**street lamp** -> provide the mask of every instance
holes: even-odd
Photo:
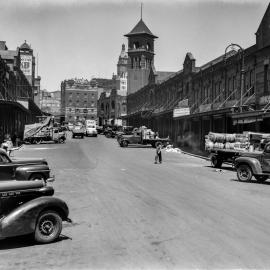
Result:
[[[238,47],[241,55],[241,72],[240,89],[240,112],[242,112],[243,100],[244,83],[245,76],[244,61],[244,52],[243,48],[239,45],[234,43],[232,43],[226,47],[225,52],[225,60],[226,58],[227,50],[230,48]]]

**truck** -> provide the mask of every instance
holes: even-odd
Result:
[[[266,143],[270,141],[270,134],[266,133],[262,133],[250,132],[246,131],[241,134],[216,133],[210,132],[205,138],[205,148],[209,153],[209,158],[213,167],[217,168],[221,168],[224,162],[234,164],[235,160],[239,157],[251,153],[261,151],[263,150]]]
[[[122,135],[118,140],[119,145],[122,147],[128,147],[129,144],[151,145],[154,148],[161,144],[165,147],[170,141],[169,137],[165,138],[159,138],[155,132],[154,132],[150,129],[148,129],[144,126],[133,130],[133,133],[130,135]]]
[[[28,125],[25,125],[24,132],[24,138],[23,138],[25,143],[35,144],[39,144],[43,142],[47,142],[52,141],[56,143],[64,143],[66,139],[66,135],[64,131],[59,127],[54,125],[54,122],[52,117],[47,117],[46,119],[39,123],[32,124]]]
[[[85,134],[86,136],[90,136],[97,137],[98,134],[97,129],[96,120],[92,120],[89,119],[85,120],[85,127],[86,125]]]
[[[241,181],[249,181],[252,179],[253,175],[257,181],[261,183],[266,181],[269,178],[270,174],[270,142],[266,143],[263,150],[262,151],[258,150],[257,150],[250,152],[244,152],[234,159],[234,166],[236,170],[238,180]]]

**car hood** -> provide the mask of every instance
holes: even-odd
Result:
[[[240,153],[240,156],[243,157],[251,157],[256,158],[261,155],[262,155],[263,152],[261,151],[255,151],[253,152],[244,152]]]
[[[39,164],[43,164],[47,165],[48,164],[46,160],[42,158],[19,158],[21,159],[14,158],[13,160],[12,158],[12,163],[23,165]]]

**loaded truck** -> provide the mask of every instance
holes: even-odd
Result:
[[[150,129],[148,129],[144,126],[133,130],[132,134],[130,135],[122,135],[118,140],[119,145],[122,147],[128,147],[129,144],[152,145],[152,147],[157,147],[157,145],[161,144],[165,147],[170,141],[169,137],[165,138],[159,138],[155,132],[154,132]]]
[[[239,134],[217,133],[209,132],[209,134],[205,136],[205,148],[209,153],[209,157],[213,167],[217,168],[221,168],[222,164],[225,162],[234,164],[237,157],[242,156],[249,153],[257,153],[262,151],[267,143],[270,142],[270,134],[266,133],[246,132],[241,133],[243,134]]]
[[[54,122],[52,117],[47,117],[46,119],[39,123],[32,124],[28,125],[25,125],[24,132],[24,142],[26,143],[35,144],[39,144],[43,142],[47,142],[52,141],[56,143],[64,143],[66,139],[66,135],[65,133],[60,127],[54,126]]]

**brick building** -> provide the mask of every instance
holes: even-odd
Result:
[[[192,147],[196,152],[204,147],[204,135],[210,131],[219,132],[241,132],[245,130],[253,131],[270,132],[270,89],[269,84],[270,36],[268,27],[270,23],[270,6],[269,4],[256,33],[256,43],[248,48],[238,51],[238,46],[217,58],[200,67],[196,67],[196,60],[191,53],[187,53],[181,70],[160,81],[152,79],[156,75],[155,71],[150,72],[147,84],[135,92],[131,88],[127,103],[128,107],[127,124],[136,126],[145,125],[159,132],[161,136],[170,136],[177,145]],[[133,57],[132,46],[129,41],[131,49],[131,57]],[[243,70],[243,80],[241,80],[241,70]],[[242,67],[242,56],[244,56],[244,64]]]
[[[61,115],[65,117],[60,120],[73,123],[77,121],[84,121],[87,119],[97,119],[97,109],[98,91],[98,87],[95,85],[90,83],[90,81],[83,79],[69,79],[71,80],[66,80],[61,83]]]

